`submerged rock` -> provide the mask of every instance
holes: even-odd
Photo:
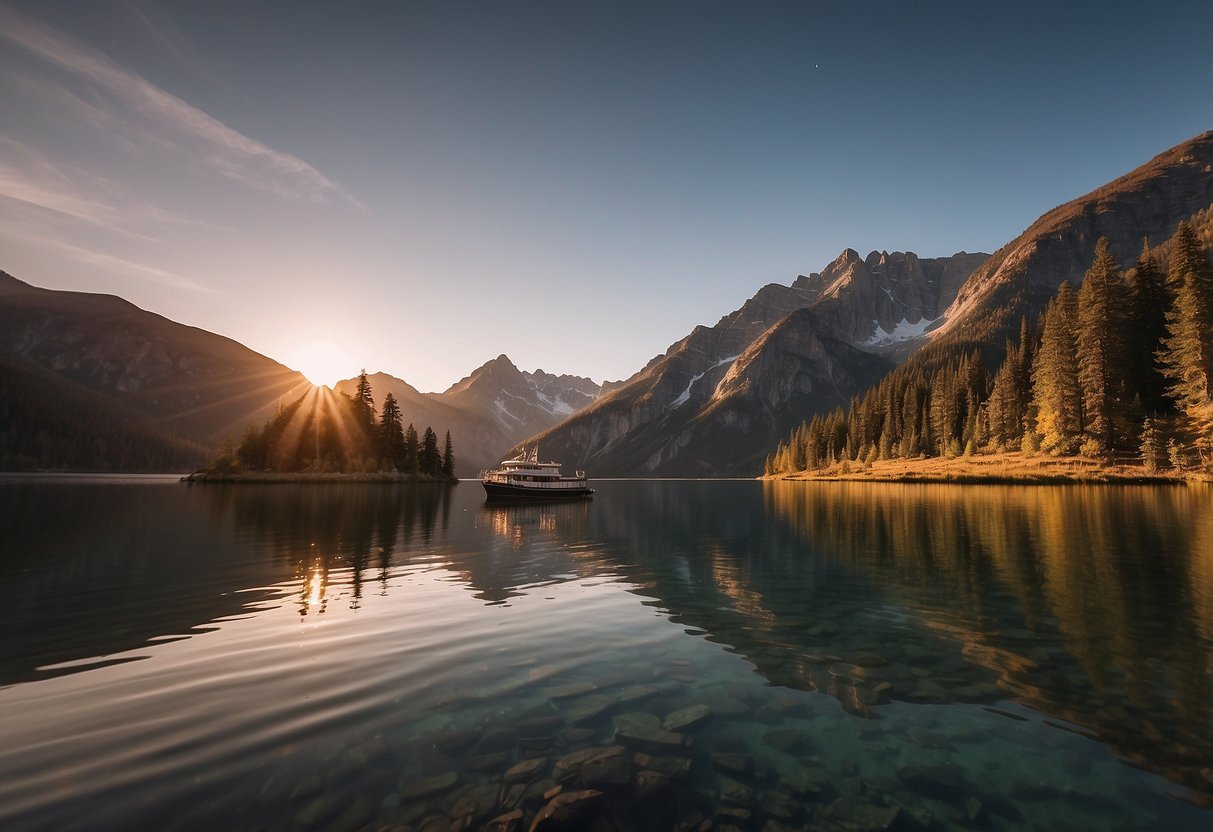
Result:
[[[484,828],[486,832],[520,832],[523,823],[524,815],[521,809],[517,809],[498,816],[487,822]]]
[[[753,793],[749,787],[729,777],[719,776],[717,782],[720,799],[725,802],[747,807],[752,803]]]
[[[661,726],[660,720],[654,715],[646,712],[633,712],[614,717],[615,742],[644,750],[674,752],[685,750],[691,745],[691,739],[686,735],[665,730]]]
[[[659,772],[651,770],[642,770],[635,775],[635,791],[637,798],[643,800],[665,794],[671,787],[671,782],[669,777]]]
[[[536,816],[530,828],[530,832],[570,829],[587,819],[599,809],[603,795],[599,790],[585,790],[561,793],[544,806]]]
[[[460,754],[468,750],[482,739],[482,731],[478,729],[467,729],[463,730],[452,731],[434,735],[429,738],[432,746],[444,754],[451,756]]]
[[[448,791],[459,782],[459,773],[451,771],[418,780],[412,780],[401,786],[399,793],[401,801],[405,802]]]
[[[499,769],[507,763],[510,759],[508,754],[503,752],[484,754],[466,758],[463,763],[463,766],[470,771],[486,771]]]
[[[754,770],[754,758],[746,754],[726,753],[714,753],[711,758],[716,767],[735,774],[746,775],[752,774]]]
[[[674,732],[682,731],[700,726],[712,716],[712,709],[706,705],[698,704],[668,714],[662,722],[663,729]]]
[[[631,757],[625,753],[604,754],[586,761],[580,768],[581,783],[587,788],[607,791],[620,788],[630,785],[632,781],[633,765]]]
[[[496,783],[481,783],[468,788],[459,795],[451,810],[452,828],[467,829],[477,827],[498,811],[500,789]]]
[[[528,781],[534,777],[547,766],[548,760],[544,757],[537,757],[519,762],[506,771],[503,777],[505,784]]]
[[[622,746],[593,746],[569,753],[559,759],[553,768],[553,778],[558,783],[567,784],[576,780],[580,777],[582,767],[588,762],[601,757],[621,756],[628,754]]]
[[[601,694],[593,694],[576,699],[570,704],[566,713],[569,722],[575,725],[579,725],[596,719],[616,704],[615,699],[609,695]]]
[[[897,770],[896,775],[898,781],[922,795],[936,799],[958,804],[963,801],[966,791],[965,785],[958,772],[951,767],[942,765],[914,765],[903,767]]]

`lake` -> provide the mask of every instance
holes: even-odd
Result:
[[[9,477],[0,480],[0,590],[0,829],[477,829],[498,818],[495,829],[554,829],[960,829],[1213,829],[1213,494],[1209,487],[1034,487],[604,480],[590,503],[490,508],[477,482],[446,486],[187,486],[156,477]]]

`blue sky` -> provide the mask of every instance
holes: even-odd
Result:
[[[762,286],[821,268],[845,248],[915,251],[924,257],[996,249],[1053,206],[1092,189],[1213,125],[1213,10],[1206,2],[1118,3],[506,3],[0,2],[0,268],[39,286],[115,293],[153,311],[233,338],[297,367],[310,341],[337,344],[350,368],[389,371],[424,389],[441,389],[503,351],[522,367],[615,379],[628,375],[699,323],[712,324]]]

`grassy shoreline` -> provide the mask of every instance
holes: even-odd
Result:
[[[454,478],[384,472],[366,473],[316,473],[260,472],[216,473],[200,471],[181,477],[180,482],[192,484],[233,484],[242,483],[265,484],[363,484],[367,483],[384,484],[421,483],[456,484],[459,480]]]
[[[1191,482],[1210,482],[1208,473],[1182,473],[1166,470],[1150,473],[1138,465],[1108,464],[1100,460],[1076,456],[1056,457],[1040,454],[1028,456],[1018,452],[975,456],[970,457],[878,460],[868,465],[853,461],[844,466],[839,463],[824,469],[762,477],[769,480],[976,484],[1156,484],[1182,485]]]

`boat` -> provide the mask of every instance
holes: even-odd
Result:
[[[498,468],[481,472],[480,478],[489,499],[518,501],[589,499],[595,490],[590,488],[584,471],[576,471],[574,476],[566,477],[561,474],[561,464],[557,462],[539,462],[538,445],[529,451],[525,449],[515,458],[503,461]]]

